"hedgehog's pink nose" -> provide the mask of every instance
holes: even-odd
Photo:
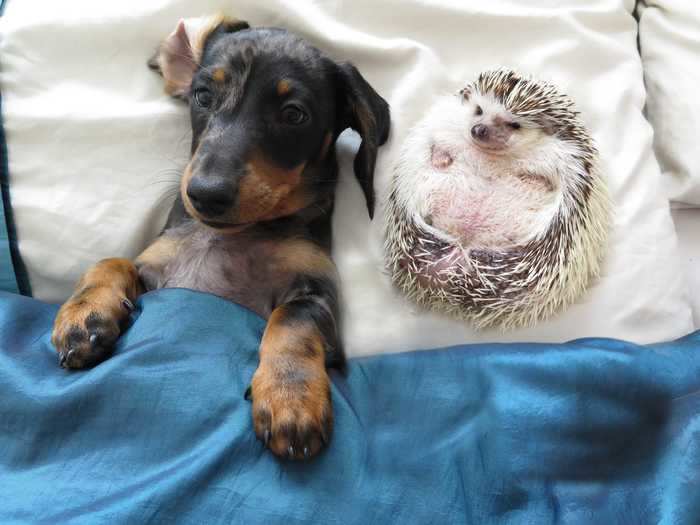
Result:
[[[486,125],[482,124],[477,124],[471,128],[471,133],[473,138],[479,140],[484,141],[488,140],[489,136],[489,129]]]

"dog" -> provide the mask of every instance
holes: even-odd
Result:
[[[166,287],[183,287],[212,293],[248,307],[268,320],[259,348],[259,364],[250,386],[253,425],[257,437],[277,456],[303,460],[314,456],[329,442],[334,421],[327,368],[345,364],[340,338],[338,276],[331,258],[331,217],[338,171],[334,142],[347,127],[357,131],[362,140],[354,161],[354,170],[365,197],[370,219],[374,208],[373,176],[378,147],[387,142],[390,126],[390,108],[351,63],[337,63],[299,36],[279,28],[252,28],[246,22],[217,16],[190,32],[182,20],[160,46],[148,66],[162,75],[166,93],[189,103],[192,130],[191,157],[181,178],[180,190],[161,235],[133,261],[122,258],[105,259],[88,269],[57,314],[51,338],[63,367],[73,369],[91,367],[109,356],[122,330],[126,328],[135,301],[143,292]]]

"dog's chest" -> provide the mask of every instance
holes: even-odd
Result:
[[[177,232],[181,237],[180,246],[172,260],[163,268],[162,287],[181,287],[214,294],[242,305],[267,318],[271,312],[276,298],[290,284],[291,276],[282,271],[275,255],[275,242],[270,240],[262,240],[242,235],[225,236],[217,234],[206,228],[196,228]]]

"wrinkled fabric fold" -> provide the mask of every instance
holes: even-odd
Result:
[[[56,306],[9,294],[0,296],[0,479],[0,523],[477,523],[636,523],[697,524],[700,518],[700,332],[674,342],[643,346],[610,339],[586,339],[563,344],[483,344],[350,360],[348,374],[332,373],[335,431],[329,448],[309,464],[277,460],[255,439],[244,392],[255,369],[264,320],[239,306],[205,294],[173,289],[143,295],[129,327],[109,360],[88,371],[69,372],[60,368],[49,337]]]

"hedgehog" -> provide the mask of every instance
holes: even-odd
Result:
[[[395,285],[416,303],[472,322],[476,328],[495,327],[509,329],[534,325],[574,302],[600,273],[611,217],[610,197],[598,168],[598,152],[571,99],[553,85],[509,70],[486,71],[458,93],[439,97],[422,119],[411,129],[395,164],[386,208],[385,251],[387,268]]]

